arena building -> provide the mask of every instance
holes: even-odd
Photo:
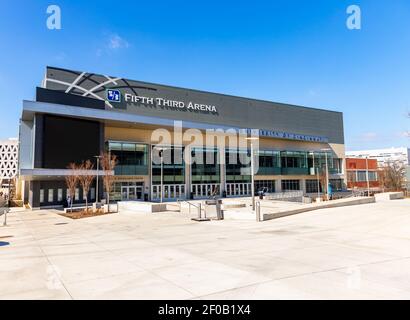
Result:
[[[338,112],[207,92],[70,70],[48,67],[41,86],[37,88],[35,101],[23,101],[20,129],[20,179],[23,185],[24,201],[33,208],[59,206],[63,204],[67,194],[64,176],[71,173],[67,169],[68,163],[92,160],[105,151],[117,157],[118,163],[115,169],[115,181],[111,194],[112,199],[120,201],[170,201],[178,199],[205,198],[214,195],[230,197],[250,196],[251,192],[251,175],[248,162],[230,160],[250,155],[250,145],[224,143],[236,132],[247,135],[257,133],[255,153],[258,165],[255,180],[255,191],[277,192],[291,190],[301,190],[308,194],[318,192],[317,180],[322,173],[327,159],[328,179],[334,190],[345,189],[345,156],[343,114]],[[76,193],[76,202],[82,202],[85,196],[91,201],[96,199],[96,185],[84,196],[79,188]],[[223,143],[208,144],[204,138],[198,136],[209,132],[214,133]],[[201,163],[193,160],[200,156],[214,161]],[[100,198],[105,197],[102,185],[98,189]],[[167,151],[170,161],[163,161],[163,155]],[[162,161],[158,162],[158,153]]]

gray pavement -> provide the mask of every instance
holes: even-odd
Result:
[[[201,223],[191,221],[188,216],[175,213],[148,214],[129,212],[79,220],[73,220],[59,216],[54,210],[13,212],[8,216],[9,227],[0,227],[0,299],[374,299],[410,299],[410,200],[398,200],[357,206],[320,210],[260,223],[246,219],[231,219]]]

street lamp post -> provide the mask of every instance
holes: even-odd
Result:
[[[252,210],[255,211],[255,198],[254,181],[254,149],[252,139],[251,142],[251,184],[252,202]]]
[[[253,140],[257,140],[260,138],[256,137],[249,137],[245,139],[248,140],[249,140],[251,145],[251,185],[252,203],[252,211],[255,211],[255,185],[254,187],[255,182],[254,158],[254,149]]]
[[[327,152],[325,153],[326,171],[326,198],[328,202],[329,200],[329,178],[328,165],[328,161]]]
[[[161,174],[160,172],[161,177],[160,188],[160,201],[162,204],[163,200],[163,149],[161,149],[160,152],[161,168],[160,168],[161,170]]]
[[[316,175],[317,179],[317,199],[321,198],[320,197],[320,185],[319,174],[319,170],[316,170],[315,162],[315,158],[314,151],[312,151],[311,154],[313,159],[313,163],[314,175]]]
[[[329,201],[329,179],[328,156],[327,152],[332,150],[328,148],[325,148],[320,150],[325,152],[325,160],[326,178],[326,200]]]

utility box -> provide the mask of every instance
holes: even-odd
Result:
[[[216,199],[218,200],[207,200],[205,201],[207,216],[210,216],[211,212],[211,210],[213,211],[212,213],[216,214],[216,219],[219,220],[223,220],[224,218],[224,214],[222,208],[222,200]]]

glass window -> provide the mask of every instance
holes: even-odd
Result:
[[[281,153],[281,166],[284,168],[307,168],[307,153],[305,152],[291,152],[287,151]]]
[[[163,184],[185,184],[185,161],[183,160],[184,154],[184,148],[172,146],[168,147],[163,147],[167,149],[166,153],[164,150],[164,162],[162,166],[163,170],[162,174]],[[156,162],[160,162],[160,158],[155,160],[153,156],[152,171],[152,184],[155,185],[161,184],[161,164]],[[154,150],[152,151],[158,156],[158,151]]]
[[[40,203],[44,203],[44,189],[40,189]]]
[[[320,181],[318,183],[318,180],[306,180],[306,193],[317,193],[318,191],[318,185],[319,187],[319,192],[322,192],[322,187]]]
[[[369,181],[377,181],[377,172],[373,171],[369,171]]]
[[[90,191],[90,198],[91,200],[95,200],[96,197],[95,196],[96,189],[95,188],[91,188]]]
[[[342,179],[330,179],[329,182],[332,188],[333,192],[338,191],[343,191],[343,189],[344,183]]]
[[[219,159],[219,154],[217,149],[212,149],[194,148],[191,153],[192,158],[193,162],[191,166],[192,178],[192,183],[220,183],[220,167],[218,157]]]
[[[295,191],[300,190],[300,181],[298,180],[282,180],[281,185],[282,183],[282,191]]]
[[[273,180],[258,180],[256,181],[255,182],[255,193],[258,194],[259,192],[274,193],[275,191],[275,181]]]
[[[77,188],[76,187],[75,192],[74,200],[79,200],[80,198],[80,194],[79,196],[80,192],[80,190],[81,189]]]
[[[110,141],[108,144],[108,148],[111,154],[116,156],[118,161],[117,165],[115,168],[115,175],[148,175],[148,168],[147,164],[148,154],[148,146],[144,144],[141,144],[129,142],[114,142]]]
[[[55,200],[53,199],[54,197],[54,189],[49,189],[48,192],[48,200],[47,202],[51,203]]]
[[[251,165],[250,160],[250,150],[243,149],[239,150],[227,149],[225,152],[226,176],[226,183],[249,183],[251,180],[250,169]]]
[[[357,174],[357,181],[362,182],[367,181],[367,178],[366,171],[358,171]]]
[[[57,201],[60,202],[63,200],[63,189],[59,188],[58,191]]]

